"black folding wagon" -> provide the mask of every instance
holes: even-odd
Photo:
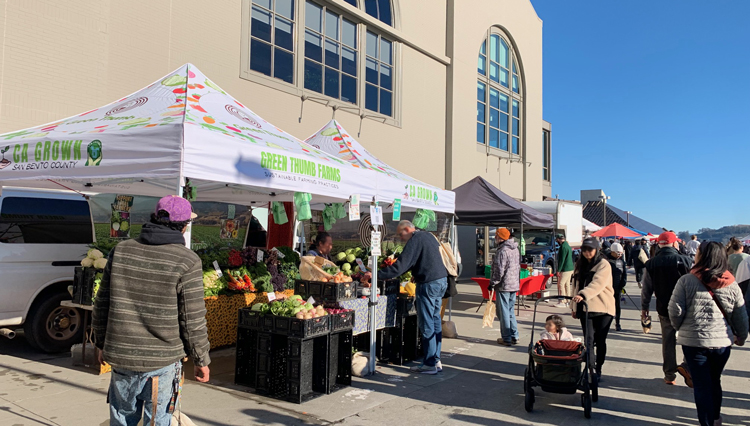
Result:
[[[535,304],[529,349],[529,362],[524,375],[525,408],[527,412],[532,412],[535,401],[535,387],[539,387],[545,392],[563,394],[574,394],[579,390],[583,392],[581,396],[581,403],[586,419],[591,417],[592,402],[598,401],[598,388],[597,377],[593,370],[593,366],[590,360],[591,352],[584,343],[573,341],[543,340],[534,341],[534,331],[538,304],[551,299],[572,300],[572,297],[558,296],[551,296],[538,299]],[[586,304],[583,300],[585,320],[588,318],[588,309]]]

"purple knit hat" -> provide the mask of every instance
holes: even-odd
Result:
[[[192,207],[189,201],[181,197],[174,195],[170,195],[160,199],[156,204],[155,213],[163,210],[169,213],[169,220],[172,222],[181,222],[190,220],[196,218],[196,214],[192,212]]]

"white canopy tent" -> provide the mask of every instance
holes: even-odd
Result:
[[[396,199],[401,199],[401,205],[407,209],[428,209],[453,214],[455,210],[455,195],[453,191],[444,190],[417,180],[389,166],[371,154],[342,127],[334,118],[317,132],[304,141],[313,147],[336,157],[359,169],[373,171],[378,175],[378,192],[377,201],[389,203]]]
[[[197,200],[239,203],[281,201],[292,201],[294,192],[311,192],[315,204],[346,201],[352,194],[359,194],[364,202],[371,200],[392,201],[411,180],[401,182],[392,177],[355,164],[311,146],[269,123],[226,93],[191,64],[187,64],[147,87],[108,105],[65,119],[27,129],[0,135],[0,145],[5,145],[0,163],[0,185],[59,189],[63,187],[83,192],[160,196],[178,191],[187,179],[197,190]],[[453,211],[452,197],[442,194],[434,209]]]
[[[346,141],[357,161],[352,161],[311,146],[267,122],[225,92],[191,64],[186,64],[148,87],[107,105],[72,117],[39,126],[0,135],[0,185],[71,190],[87,193],[116,193],[151,196],[181,193],[187,184],[197,189],[196,200],[238,203],[293,201],[295,191],[311,193],[315,204],[346,201],[354,194],[359,194],[365,207],[369,199],[388,203],[400,197],[404,211],[421,208],[454,213],[454,193],[426,185],[392,169],[377,160],[347,135]],[[347,133],[333,123],[342,138]],[[374,322],[374,306],[370,306],[371,316]],[[373,338],[371,352],[375,354]],[[331,132],[332,143],[336,136]]]
[[[599,226],[588,220],[584,218],[582,218],[582,224],[584,232],[593,233],[603,228]]]

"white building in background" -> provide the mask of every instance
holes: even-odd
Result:
[[[150,1],[32,0],[7,2],[0,9],[0,134],[48,122],[107,104],[150,83],[187,62],[193,63],[230,94],[272,123],[304,140],[335,116],[372,153],[394,167],[431,184],[452,189],[479,174],[505,192],[521,200],[539,200],[550,195],[551,169],[549,126],[542,120],[542,23],[529,0],[315,0]]]

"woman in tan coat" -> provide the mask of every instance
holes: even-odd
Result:
[[[615,303],[612,279],[611,266],[601,253],[599,242],[594,238],[585,238],[582,244],[581,255],[577,262],[574,274],[575,288],[577,294],[573,297],[571,306],[573,318],[580,319],[587,347],[591,354],[596,353],[596,360],[595,367],[597,378],[601,381],[601,371],[606,355],[606,339],[615,314]],[[581,301],[585,301],[588,308],[588,322],[584,322],[584,310]]]

